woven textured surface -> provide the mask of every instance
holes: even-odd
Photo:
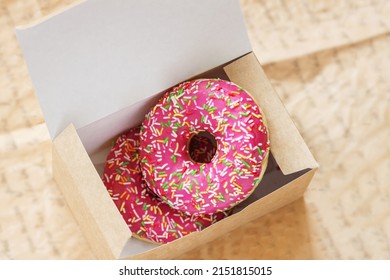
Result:
[[[390,2],[385,0],[338,1],[321,0],[241,0],[242,7],[253,47],[266,72],[319,164],[320,168],[304,197],[297,201],[250,223],[196,250],[183,255],[182,259],[390,259],[390,82],[388,76],[390,72]],[[15,26],[29,23],[77,2],[72,0],[2,0],[0,7],[0,259],[94,259],[93,255],[51,175],[51,145],[42,114],[14,33]]]

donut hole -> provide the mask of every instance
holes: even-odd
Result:
[[[217,142],[214,136],[210,133],[206,131],[201,131],[196,134],[192,135],[189,140],[188,149],[189,155],[192,161],[199,163],[210,163],[214,157],[216,153],[217,149]]]

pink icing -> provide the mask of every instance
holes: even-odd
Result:
[[[160,243],[165,243],[169,242],[193,232],[201,230],[221,219],[225,217],[226,213],[218,213],[214,215],[190,216],[184,214],[170,207],[148,189],[142,177],[139,161],[139,136],[140,126],[132,129],[127,133],[120,136],[111,150],[107,158],[102,179],[109,193],[118,209],[132,232],[141,238],[147,239],[153,242]]]
[[[228,210],[242,201],[250,195],[261,180],[263,164],[268,157],[269,147],[268,133],[260,109],[251,96],[243,89],[231,82],[214,79],[202,79],[183,83],[167,92],[146,116],[141,128],[141,147],[140,151],[141,167],[145,180],[151,190],[172,207],[188,214],[213,213]],[[214,136],[217,144],[217,150],[210,163],[200,163],[193,160],[188,151],[190,138],[201,131],[205,131]]]

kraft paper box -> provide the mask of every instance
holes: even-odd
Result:
[[[109,1],[96,0],[83,2],[32,26],[18,29],[17,34],[53,143],[53,174],[66,200],[96,256],[102,259],[151,258],[174,258],[254,219],[291,202],[302,196],[317,168],[317,164],[271,85],[250,46],[238,0],[164,0],[160,1],[148,0]],[[268,123],[271,145],[271,153],[267,169],[262,181],[251,196],[235,208],[229,217],[200,232],[193,233],[176,241],[161,246],[135,239],[111,199],[101,179],[104,162],[110,148],[109,143],[126,130],[141,123],[146,113],[164,91],[184,81],[196,77],[229,79],[249,91],[263,110]]]

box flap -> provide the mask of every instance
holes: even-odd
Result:
[[[292,120],[289,115],[265,74],[255,55],[251,53],[223,68],[230,79],[250,92],[264,113],[267,121],[270,137],[270,144],[271,150],[279,166],[284,174],[289,174],[309,168],[317,168],[318,164],[313,157]]]
[[[109,195],[102,181],[96,171],[83,146],[73,125],[71,123],[53,142],[53,174],[65,197],[67,202],[91,245],[94,252],[99,258],[119,258],[125,245],[132,239],[132,234],[122,216],[118,214],[118,210]]]
[[[17,35],[52,138],[60,132],[71,122],[78,129],[149,96],[162,91],[188,78],[250,52],[251,48],[240,9],[238,0],[159,0],[115,0],[111,1],[96,0],[86,1],[31,27],[17,29]]]

